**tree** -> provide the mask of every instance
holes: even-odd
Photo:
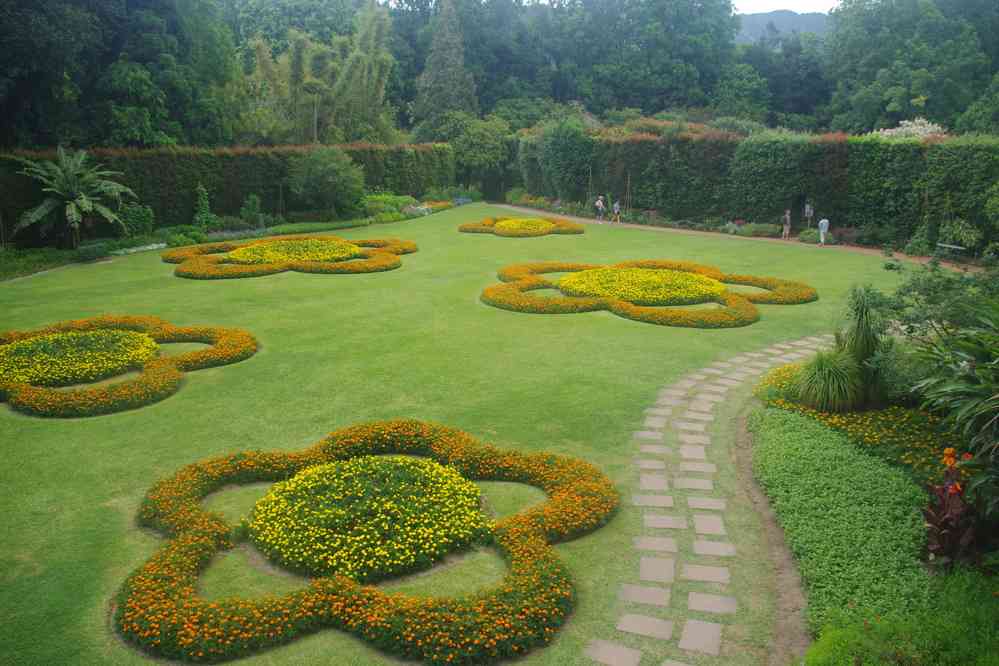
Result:
[[[457,165],[464,176],[467,184],[481,184],[488,175],[498,172],[504,165],[508,158],[506,139],[510,132],[510,127],[502,118],[490,116],[485,119],[471,118],[464,127],[450,142],[455,152]]]
[[[424,69],[418,80],[414,115],[417,121],[425,125],[433,126],[442,115],[450,111],[478,112],[474,81],[464,65],[464,48],[460,24],[453,0],[441,0],[438,4],[438,13],[433,23],[433,40]]]
[[[28,227],[35,225],[44,225],[43,233],[54,226],[67,236],[72,247],[76,248],[79,244],[81,224],[94,217],[102,219],[120,228],[126,234],[128,229],[110,206],[119,208],[122,197],[136,198],[135,193],[129,188],[109,178],[122,174],[117,172],[101,170],[101,164],[89,166],[87,153],[81,150],[72,155],[59,146],[56,161],[37,161],[21,159],[24,169],[19,173],[39,182],[47,194],[40,204],[24,213],[14,229],[15,234]]]
[[[993,134],[999,135],[999,72],[993,79],[990,86],[959,118],[956,125],[957,130],[963,132],[973,132]]]
[[[720,116],[731,116],[763,122],[766,118],[770,101],[770,94],[766,80],[749,64],[734,64],[727,68],[717,86],[713,101],[715,109]]]
[[[359,209],[364,190],[364,172],[344,151],[335,147],[324,147],[295,156],[289,162],[289,185],[291,190],[310,206],[327,211],[334,215],[343,215],[355,212]]]

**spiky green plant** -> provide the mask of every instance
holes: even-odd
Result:
[[[40,204],[24,213],[14,228],[15,234],[28,227],[38,224],[54,225],[64,233],[68,231],[73,249],[79,246],[80,226],[86,218],[95,216],[103,219],[127,233],[127,228],[112,207],[117,208],[123,197],[137,198],[133,190],[109,178],[122,175],[118,172],[102,170],[100,164],[88,165],[89,155],[84,151],[69,153],[59,146],[56,161],[20,159],[24,167],[20,174],[39,181],[46,196]]]
[[[863,395],[863,387],[860,369],[853,356],[842,350],[820,352],[809,362],[802,367],[792,386],[792,393],[800,403],[825,412],[844,412],[855,408],[861,403]]]
[[[847,323],[838,339],[840,348],[852,356],[858,366],[862,383],[861,401],[867,404],[877,402],[881,394],[880,377],[877,368],[872,362],[876,354],[885,348],[887,336],[887,324],[881,309],[885,302],[885,297],[871,286],[854,287],[850,291],[847,309]]]

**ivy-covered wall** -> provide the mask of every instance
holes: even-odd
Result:
[[[753,222],[776,222],[785,208],[791,208],[798,224],[806,198],[813,202],[817,218],[828,217],[835,228],[848,231],[856,241],[877,245],[890,242],[902,246],[916,236],[932,245],[940,240],[982,251],[990,242],[999,241],[999,227],[985,212],[987,200],[998,192],[999,137],[964,137],[945,140],[889,139],[874,136],[854,137],[843,134],[811,135],[770,131],[745,138],[722,132],[676,132],[662,135],[639,134],[629,137],[599,137],[575,127],[520,138],[517,163],[525,186],[532,194],[578,201],[603,193],[629,200],[633,209],[652,209],[671,220],[742,219]]]
[[[312,146],[281,146],[277,147],[208,149],[179,147],[148,150],[114,149],[97,149],[90,151],[94,161],[108,169],[122,173],[120,180],[134,190],[142,203],[153,208],[158,227],[191,223],[197,186],[200,182],[209,190],[213,212],[222,215],[236,215],[248,194],[258,194],[266,211],[273,212],[293,211],[302,208],[285,185],[290,157],[312,150]],[[369,144],[348,144],[341,147],[364,169],[367,189],[417,196],[432,188],[452,185],[456,176],[453,150],[447,144],[428,144],[389,146]],[[13,154],[0,155],[0,209],[5,227],[9,230],[22,212],[38,203],[41,193],[37,184],[17,173],[22,167]],[[55,157],[50,153],[18,153],[33,159]]]

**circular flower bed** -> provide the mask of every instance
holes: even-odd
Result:
[[[257,243],[240,248],[227,254],[225,261],[229,263],[249,265],[278,263],[279,262],[335,262],[344,261],[362,256],[361,248],[351,243],[335,238],[309,238],[294,240],[280,240],[264,243]]]
[[[559,218],[486,218],[480,222],[463,224],[459,226],[459,231],[467,233],[490,233],[498,236],[509,237],[534,237],[552,234],[581,234],[585,232],[583,226]]]
[[[277,562],[299,572],[315,575],[340,574],[361,582],[427,568],[452,551],[466,546],[485,535],[486,521],[479,509],[479,489],[455,471],[431,460],[393,456],[367,456],[306,469],[289,480],[276,484],[255,506],[249,526],[250,537],[261,550]]]
[[[402,265],[399,255],[417,252],[417,247],[413,242],[394,239],[347,240],[333,236],[291,236],[278,239],[268,238],[245,242],[222,242],[184,247],[164,252],[161,256],[164,262],[178,264],[174,275],[194,279],[222,279],[255,277],[290,271],[309,273],[338,274],[368,273],[394,270]]]
[[[502,284],[489,286],[480,294],[483,302],[502,309],[539,314],[558,314],[606,310],[628,319],[661,325],[704,328],[726,328],[750,325],[760,318],[755,304],[797,304],[818,300],[817,292],[806,284],[766,277],[722,273],[718,268],[689,262],[658,260],[638,260],[606,266],[579,263],[541,262],[511,265],[501,270],[498,276]],[[668,304],[656,299],[693,297],[696,291],[698,303],[716,302],[723,307],[712,309],[687,309],[671,307],[655,307]],[[744,294],[714,287],[713,283],[755,286],[766,291]],[[543,278],[542,274],[555,272],[587,273],[579,277],[567,276],[556,282]],[[544,297],[534,293],[549,289],[582,295]],[[631,268],[666,273],[662,278],[650,277],[648,273],[632,273]],[[689,274],[689,278],[676,278],[675,273]],[[612,274],[627,269],[623,278]],[[583,295],[583,289],[594,295]]]
[[[117,412],[150,404],[168,397],[179,389],[184,372],[239,362],[257,351],[257,341],[247,332],[240,329],[209,327],[177,327],[155,316],[105,316],[62,322],[39,330],[0,332],[0,401],[6,401],[16,410],[39,416],[64,417],[90,416]],[[158,344],[194,342],[212,345],[208,349],[167,357],[156,356]],[[59,389],[54,387],[95,381],[119,375],[130,370],[138,370],[140,374],[134,378],[107,385],[75,389]]]
[[[53,333],[25,339],[0,346],[0,375],[5,383],[31,384],[37,386],[62,386],[93,382],[140,368],[143,363],[156,355],[158,348],[157,342],[144,333],[122,330],[102,329],[90,331]]]
[[[324,628],[339,628],[400,657],[434,663],[480,664],[514,658],[551,641],[571,611],[574,601],[573,584],[551,544],[572,539],[604,524],[617,506],[618,496],[610,480],[596,468],[580,460],[551,454],[529,454],[500,450],[452,428],[415,421],[392,421],[360,425],[335,432],[302,452],[242,452],[189,465],[151,488],[140,508],[139,522],[168,536],[169,540],[124,582],[114,609],[114,625],[127,640],[156,656],[194,661],[219,661],[248,655]],[[213,558],[238,543],[246,532],[203,508],[202,498],[226,485],[285,480],[308,469],[361,457],[388,453],[422,456],[452,468],[465,479],[519,482],[538,486],[549,496],[546,502],[493,523],[487,538],[508,562],[509,570],[499,583],[462,598],[411,596],[362,585],[348,576],[332,574],[313,579],[306,588],[281,596],[210,601],[198,595],[198,578]]]
[[[726,288],[718,280],[696,273],[665,269],[658,270],[646,268],[599,268],[576,272],[561,279],[557,287],[567,295],[578,296],[612,297],[640,305],[681,305],[702,303],[715,300],[721,296]]]

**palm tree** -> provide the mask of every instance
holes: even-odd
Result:
[[[81,150],[73,154],[67,153],[60,145],[56,161],[37,161],[20,159],[25,168],[19,173],[39,181],[46,196],[38,206],[23,213],[14,230],[14,234],[30,226],[41,223],[49,225],[54,222],[70,235],[72,248],[78,247],[81,223],[89,216],[98,216],[127,232],[127,228],[109,204],[118,207],[123,196],[137,198],[131,189],[108,178],[122,175],[118,172],[101,170],[101,165],[89,165],[87,152]]]

